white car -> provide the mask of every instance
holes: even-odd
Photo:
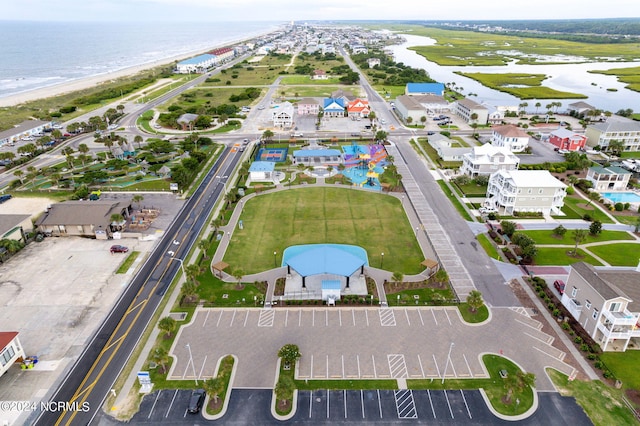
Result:
[[[480,207],[478,211],[482,214],[496,213],[496,211],[494,208],[488,207]]]

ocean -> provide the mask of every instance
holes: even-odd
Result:
[[[44,22],[0,21],[0,98],[70,81],[84,78],[190,53],[196,54],[210,48],[221,47],[231,42],[262,34],[277,29],[281,23],[271,22],[195,22],[116,23],[106,22]]]

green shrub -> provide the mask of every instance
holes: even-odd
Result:
[[[597,355],[593,353],[589,353],[587,356],[588,359],[591,360],[595,360],[597,357]]]
[[[576,336],[574,339],[574,341],[576,344],[580,344],[584,341],[583,340],[580,336]]]
[[[562,329],[566,330],[570,329],[570,324],[566,322],[563,322],[561,326],[562,328]]]
[[[583,343],[582,345],[581,343],[580,350],[584,352],[588,352],[589,350],[589,346],[587,344]]]
[[[597,360],[596,362],[595,360],[594,367],[598,369],[602,369],[604,365],[602,362],[603,361]]]

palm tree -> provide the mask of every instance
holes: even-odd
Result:
[[[485,305],[484,303],[481,292],[477,290],[472,290],[468,295],[466,301],[469,306],[469,309],[472,313],[476,313],[478,309]]]
[[[168,351],[162,347],[157,347],[153,350],[151,358],[156,364],[161,367],[161,373],[164,374],[166,373],[166,364],[168,363],[169,359]]]
[[[23,184],[22,177],[23,175],[24,177],[24,172],[21,170],[17,170],[13,173],[19,180],[21,185]]]
[[[110,138],[106,138],[104,141],[104,145],[108,148],[109,148],[109,153],[111,153],[111,148],[113,147],[114,143]],[[107,153],[107,157],[108,159],[108,155]]]
[[[274,133],[270,130],[268,129],[264,131],[262,136],[264,141],[267,142],[271,141],[272,137],[273,139]]]
[[[184,268],[187,280],[189,280],[193,282],[197,285],[199,284],[197,280],[196,279],[202,272],[202,271],[199,265],[195,264],[192,264],[188,265]]]
[[[541,105],[541,103],[540,102],[536,102],[535,105],[536,111],[536,115],[538,114],[538,110]]]
[[[396,285],[403,282],[404,274],[401,272],[394,272],[391,278],[396,284]]]
[[[244,273],[243,269],[238,267],[239,268],[235,268],[232,273],[234,277],[237,281],[237,287],[239,287],[242,285],[240,284],[243,277]]]
[[[198,243],[198,247],[201,251],[203,253],[203,257],[206,261],[208,258],[207,251],[210,245],[208,241],[205,239],[201,239]]]
[[[413,120],[414,119],[410,116],[408,116],[406,120],[408,125],[412,124]]]
[[[586,229],[574,229],[572,233],[572,237],[575,243],[575,246],[573,252],[573,256],[577,255],[577,251],[578,245],[584,241],[587,238],[588,232]]]
[[[168,316],[161,319],[158,324],[158,328],[162,331],[165,332],[165,336],[166,338],[170,337],[176,328],[177,324],[175,320],[172,317]]]
[[[139,203],[144,200],[144,197],[142,195],[138,194],[137,194],[133,196],[131,200],[132,202],[133,203],[138,205],[138,209],[139,207]]]
[[[78,152],[83,153],[81,154],[86,154],[90,151],[89,146],[83,143],[78,145]]]
[[[134,142],[138,144],[138,149],[141,149],[141,144],[143,141],[143,137],[139,135],[136,135],[134,138]]]
[[[210,395],[216,405],[218,402],[219,396],[224,390],[224,382],[217,377],[213,377],[206,380],[203,385],[206,392]]]

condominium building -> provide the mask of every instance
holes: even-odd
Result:
[[[491,144],[498,147],[505,147],[514,152],[523,152],[528,146],[530,136],[517,126],[512,125],[494,126],[492,135]]]
[[[540,212],[546,215],[557,215],[561,213],[567,186],[545,170],[512,170],[508,171],[499,171],[490,175],[485,206],[493,208],[502,214],[511,215],[515,212]]]
[[[473,178],[482,175],[489,175],[498,171],[509,171],[518,169],[520,159],[508,149],[503,147],[496,147],[490,144],[472,147],[470,152],[463,156],[463,164],[460,170],[463,173]]]
[[[623,117],[617,116],[607,118],[606,122],[594,124],[587,126],[585,134],[587,138],[587,146],[592,147],[598,146],[606,151],[613,140],[622,142],[623,147],[623,151],[640,151],[640,122]]]

